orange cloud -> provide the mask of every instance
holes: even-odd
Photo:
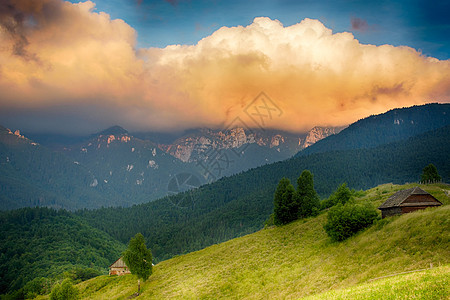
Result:
[[[38,109],[45,110],[56,106],[89,107],[102,117],[105,126],[119,123],[131,129],[177,129],[202,126],[223,127],[239,116],[248,126],[258,126],[247,112],[255,97],[264,91],[281,111],[281,115],[266,119],[264,126],[294,131],[302,131],[317,125],[340,125],[347,124],[370,114],[383,112],[391,108],[431,102],[450,102],[450,62],[424,56],[410,47],[378,46],[360,44],[351,33],[334,33],[317,20],[306,19],[286,28],[279,21],[266,18],[256,18],[250,26],[223,27],[194,45],[172,45],[165,48],[136,49],[136,31],[121,20],[111,20],[108,14],[94,11],[95,4],[90,1],[76,4],[54,0],[43,1],[41,6],[26,5],[35,1],[13,1],[17,10],[23,13],[23,19],[10,21],[21,26],[13,32],[4,24],[0,24],[0,110]],[[46,4],[52,7],[51,16],[45,8]],[[87,111],[81,108],[80,115]]]

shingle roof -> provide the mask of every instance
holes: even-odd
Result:
[[[419,187],[415,187],[413,188],[399,191],[387,199],[379,208],[380,209],[388,208],[393,207],[397,207],[401,206],[402,202],[406,200],[409,196],[414,195],[431,195]],[[437,199],[435,200],[439,202]]]
[[[114,263],[109,266],[111,269],[111,267],[120,268],[127,267],[125,263],[122,258],[121,256],[119,259],[114,262]]]

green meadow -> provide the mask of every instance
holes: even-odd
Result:
[[[342,242],[332,242],[323,229],[327,214],[326,210],[316,217],[296,221],[285,226],[265,228],[258,232],[164,261],[154,266],[152,276],[142,284],[139,299],[295,299],[306,297],[310,299],[450,299],[450,196],[450,186],[437,184],[420,186],[442,201],[444,206],[377,221],[373,226]],[[101,276],[77,285],[81,299],[127,299],[137,291],[137,278],[133,275],[120,276]],[[357,192],[357,201],[369,201],[378,206],[396,191],[414,186],[386,184],[367,191]],[[433,269],[378,279],[376,278],[416,270],[428,269],[432,265]]]

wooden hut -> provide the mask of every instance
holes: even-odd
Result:
[[[399,215],[431,207],[439,206],[443,204],[430,194],[418,187],[415,187],[410,189],[399,191],[387,199],[378,209],[380,209],[382,213],[382,218],[395,215]]]
[[[119,259],[109,266],[109,275],[122,275],[129,274],[131,273],[129,269],[126,265],[121,256]]]

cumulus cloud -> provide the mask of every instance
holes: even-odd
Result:
[[[41,112],[61,111],[65,107],[71,111],[71,125],[80,122],[106,126],[119,123],[132,130],[171,130],[202,126],[224,127],[238,117],[250,126],[257,126],[248,111],[255,98],[263,91],[282,113],[267,119],[264,126],[293,131],[304,131],[315,125],[344,125],[373,113],[380,113],[391,108],[431,102],[450,102],[450,62],[423,56],[413,48],[405,47],[363,45],[350,32],[334,33],[317,20],[305,19],[296,24],[286,27],[278,21],[267,18],[256,18],[249,26],[223,27],[194,45],[172,45],[165,48],[136,49],[136,31],[121,20],[111,20],[108,14],[95,11],[95,4],[89,1],[76,4],[54,0],[40,1],[38,6],[31,0],[8,0],[13,6],[14,13],[22,14],[21,18],[8,17],[16,29],[11,30],[5,22],[0,22],[0,109],[4,113],[36,110],[38,115],[49,115]],[[0,11],[2,18],[11,13],[2,7]],[[41,124],[37,116],[35,129]],[[63,130],[65,124],[59,124],[58,129]]]

